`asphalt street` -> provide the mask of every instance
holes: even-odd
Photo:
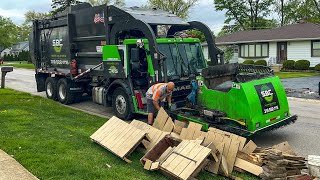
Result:
[[[255,143],[262,147],[267,147],[287,140],[294,150],[300,155],[306,156],[309,155],[320,155],[320,143],[317,142],[320,138],[320,100],[310,100],[298,98],[294,98],[288,97],[291,113],[298,115],[298,121],[295,123],[277,130],[258,135],[252,137]],[[45,92],[38,93],[36,89],[36,84],[33,70],[21,69],[15,68],[13,72],[8,73],[6,77],[6,87],[40,96],[45,97]],[[75,108],[93,114],[107,118],[113,116],[112,107],[104,107],[91,102],[89,97],[84,97],[81,102],[70,105],[71,108]],[[287,84],[293,84],[297,82],[290,83],[290,79],[287,79],[284,84],[285,88],[292,88]],[[309,83],[304,80],[304,84]]]

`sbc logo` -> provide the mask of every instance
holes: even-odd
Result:
[[[268,102],[271,102],[273,99],[273,93],[271,89],[266,85],[263,85],[261,88],[261,94],[264,99]]]
[[[55,51],[55,52],[60,53],[62,49],[63,44],[62,43],[62,39],[56,39],[52,40],[52,45]]]
[[[111,66],[108,70],[109,70],[109,74],[112,76],[116,76],[114,75],[118,74],[118,70],[115,66]]]

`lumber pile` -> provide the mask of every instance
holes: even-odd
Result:
[[[144,169],[152,171],[158,170],[167,176],[172,179],[195,179],[198,173],[204,170],[216,175],[221,175],[233,179],[241,179],[232,175],[232,171],[247,172],[265,179],[301,179],[312,178],[306,175],[302,175],[301,170],[307,168],[305,158],[299,156],[292,150],[287,141],[268,148],[260,148],[252,141],[238,135],[210,127],[207,133],[202,130],[202,125],[197,123],[189,122],[173,121],[161,107],[153,125],[151,126],[142,121],[134,120],[129,124],[115,117],[113,117],[109,120],[93,134],[89,137],[94,141],[127,162],[132,162],[127,158],[140,144],[146,149],[145,154],[140,160]]]
[[[305,157],[302,157],[294,155],[296,153],[288,154],[283,152],[277,149],[271,148],[272,149],[268,149],[264,150],[262,157],[264,166],[262,166],[263,170],[263,173],[259,176],[263,179],[275,179],[275,178],[280,180],[282,179],[286,180],[287,179],[296,179],[296,178],[301,176],[301,170],[303,169],[307,169]]]

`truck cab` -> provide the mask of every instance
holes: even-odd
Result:
[[[165,58],[162,64],[160,64],[161,72],[161,76],[165,78],[167,82],[170,81],[174,82],[176,86],[172,98],[175,107],[183,107],[186,102],[186,97],[191,93],[191,81],[196,79],[196,77],[200,75],[202,70],[207,66],[207,61],[204,57],[201,42],[196,38],[158,38],[157,41],[159,50]],[[120,62],[117,58],[113,58],[112,45],[106,45],[103,49],[103,60],[106,65],[104,66],[108,71],[119,72],[113,78],[126,78],[130,79],[133,88],[134,94],[132,97],[133,105],[133,112],[136,113],[146,114],[146,101],[145,94],[149,87],[155,83],[159,82],[158,75],[159,71],[154,69],[149,49],[149,44],[147,39],[127,39],[123,41],[123,45],[117,45],[118,52],[121,62],[120,66],[114,66],[114,62]],[[126,104],[121,97],[116,98],[115,103],[120,105],[114,108],[117,113]],[[113,98],[109,97],[110,101]]]

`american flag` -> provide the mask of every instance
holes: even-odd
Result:
[[[102,22],[100,23],[104,23],[104,14],[102,13],[97,13],[96,15],[95,13],[94,19],[94,23],[97,23],[95,24]]]

